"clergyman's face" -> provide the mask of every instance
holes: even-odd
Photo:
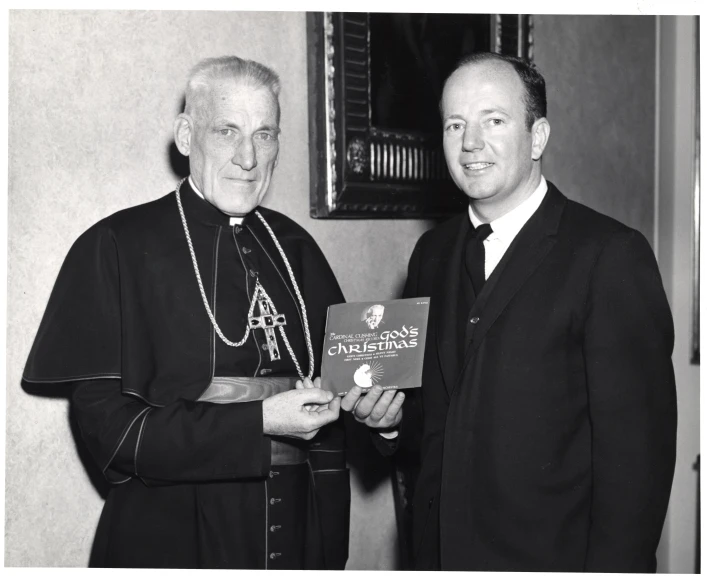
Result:
[[[279,143],[278,106],[274,96],[269,89],[252,87],[231,79],[214,81],[209,92],[195,104],[189,132],[188,152],[192,178],[206,200],[228,215],[245,215],[258,206],[267,192],[278,159]]]
[[[382,319],[384,310],[380,308],[373,308],[367,313],[369,314],[366,320],[367,325],[371,329],[377,328],[380,323]]]
[[[485,61],[467,65],[454,72],[446,84],[442,98],[443,140],[444,152],[450,173],[455,183],[469,198],[474,207],[484,210],[495,219],[511,210],[531,194],[539,182],[540,174],[539,160],[549,134],[549,126],[544,118],[537,120],[530,131],[526,126],[526,107],[523,99],[525,92],[522,82],[511,65],[502,62]]]

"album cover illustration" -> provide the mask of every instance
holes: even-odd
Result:
[[[329,306],[322,358],[322,387],[343,396],[355,385],[366,391],[378,384],[384,389],[400,389],[420,387],[429,307],[429,297],[385,301],[348,303]]]

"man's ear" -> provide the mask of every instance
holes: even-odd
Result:
[[[543,117],[536,120],[531,128],[532,140],[532,150],[531,155],[533,160],[536,161],[540,159],[548,142],[550,134],[550,125],[546,118]]]
[[[176,146],[182,155],[186,156],[190,155],[191,142],[192,134],[194,129],[193,125],[193,121],[191,117],[185,113],[181,113],[176,117],[174,124],[174,138]]]

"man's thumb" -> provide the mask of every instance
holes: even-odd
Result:
[[[311,389],[299,390],[300,394],[301,392],[300,400],[302,404],[308,404],[312,403],[319,404],[325,404],[329,402],[334,398],[334,394],[330,391],[322,390],[318,388],[309,388]]]

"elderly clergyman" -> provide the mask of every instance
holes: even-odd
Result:
[[[327,306],[345,301],[327,261],[309,233],[282,214],[260,207],[279,157],[280,84],[276,73],[259,63],[231,56],[204,60],[194,68],[187,82],[185,111],[174,122],[177,149],[189,158],[191,176],[178,184],[175,191],[155,201],[118,212],[88,229],[73,245],[60,272],[30,354],[23,378],[26,385],[73,383],[72,408],[87,448],[112,486],[100,519],[91,557],[91,566],[116,567],[342,569],[347,559],[350,496],[337,398],[313,385],[312,378],[318,374]]]

